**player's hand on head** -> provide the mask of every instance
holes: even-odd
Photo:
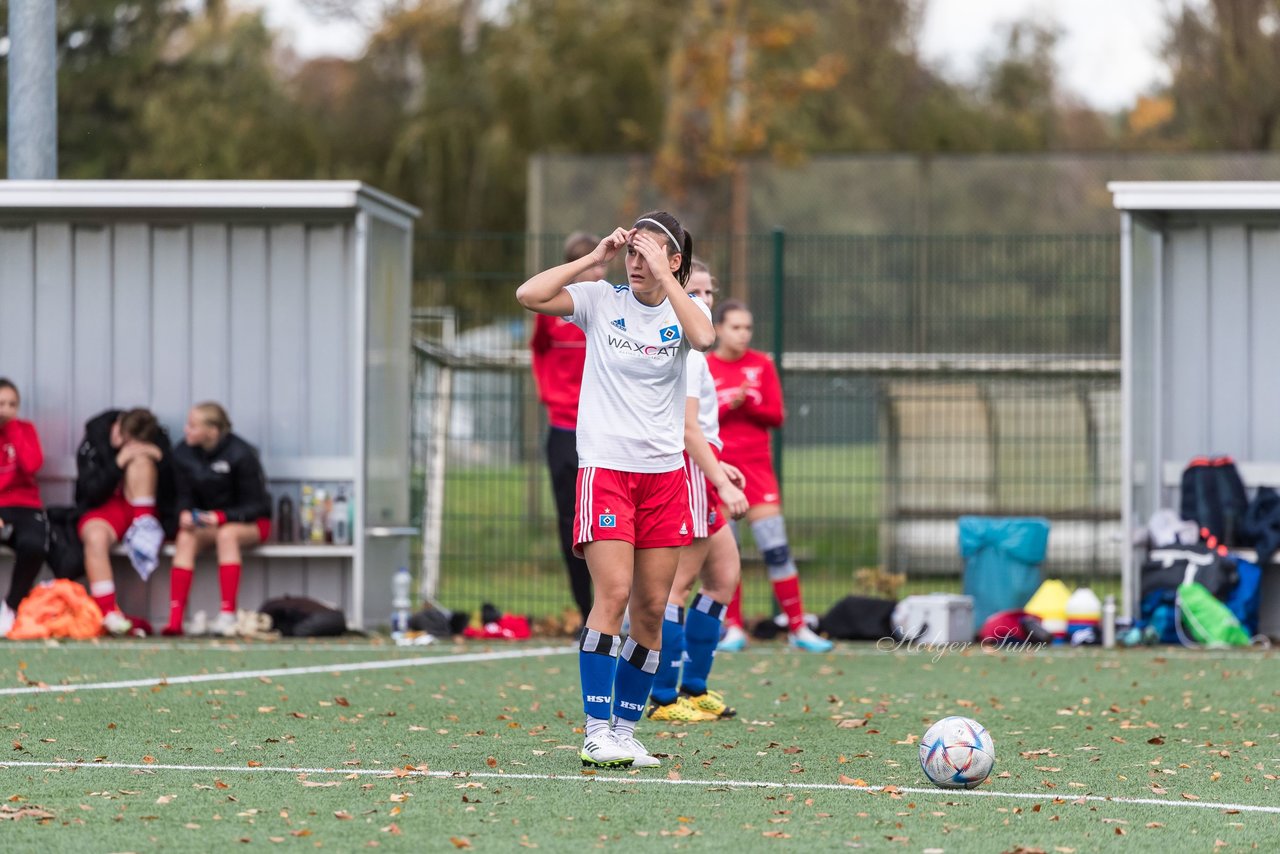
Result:
[[[618,226],[611,234],[604,236],[594,253],[595,259],[598,263],[606,264],[610,261],[627,245],[636,229],[624,229]]]
[[[652,274],[658,274],[668,269],[667,257],[664,244],[648,232],[637,230],[631,238],[631,244],[634,248],[645,260]]]

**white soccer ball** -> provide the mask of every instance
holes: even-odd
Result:
[[[945,788],[973,788],[979,785],[989,776],[995,761],[994,744],[989,732],[978,722],[964,716],[948,716],[937,721],[927,730],[920,743],[920,763],[926,777],[936,785]]]

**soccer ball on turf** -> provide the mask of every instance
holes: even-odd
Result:
[[[920,743],[920,763],[926,777],[936,785],[945,788],[973,788],[981,784],[991,772],[995,759],[994,745],[991,736],[983,726],[970,718],[959,716],[949,716],[939,720],[929,727]]]

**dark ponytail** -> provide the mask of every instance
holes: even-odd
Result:
[[[674,216],[664,211],[653,211],[644,214],[637,219],[633,227],[662,236],[666,243],[674,242],[673,249],[681,253],[681,263],[674,275],[681,286],[685,287],[691,274],[694,254],[693,241],[691,234],[685,230]]]

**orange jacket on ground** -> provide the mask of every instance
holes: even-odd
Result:
[[[18,607],[14,624],[7,637],[12,640],[26,640],[52,638],[91,639],[101,635],[103,616],[98,606],[81,584],[65,579],[57,579],[37,585]]]

